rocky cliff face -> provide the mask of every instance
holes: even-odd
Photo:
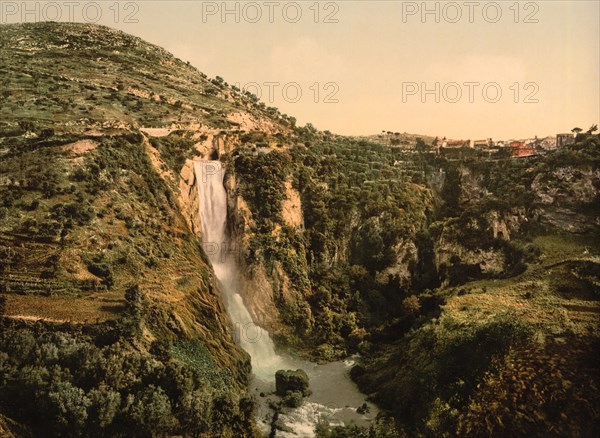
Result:
[[[260,250],[256,255],[256,259],[252,260],[248,259],[255,225],[252,213],[246,201],[241,194],[238,185],[238,180],[235,174],[231,173],[227,175],[225,184],[228,195],[229,218],[231,234],[239,264],[242,268],[243,280],[241,294],[255,322],[276,336],[283,331],[291,329],[283,324],[281,315],[282,303],[291,302],[298,299],[292,292],[293,288],[291,281],[279,263],[269,267],[265,266],[265,261],[261,256]],[[299,198],[288,183],[283,218],[290,226],[301,227],[302,219],[301,206]],[[275,229],[274,234],[280,233],[280,229]]]
[[[513,271],[519,258],[518,251],[511,246],[513,240],[518,239],[522,229],[536,223],[549,224],[568,231],[586,231],[597,225],[597,217],[578,210],[579,206],[593,201],[598,195],[598,171],[567,168],[557,170],[552,176],[541,170],[532,175],[533,169],[525,172],[531,180],[530,186],[525,188],[536,201],[528,205],[505,206],[489,204],[489,200],[498,194],[489,186],[491,177],[484,168],[461,163],[457,168],[458,181],[447,178],[447,171],[442,170],[428,176],[428,183],[435,195],[431,202],[431,217],[446,206],[442,195],[450,189],[457,191],[458,212],[464,217],[433,225],[431,236],[432,254],[423,253],[415,233],[408,234],[393,246],[393,262],[376,273],[376,281],[383,284],[393,277],[402,290],[410,290],[417,285],[424,265],[430,265],[441,281],[452,281],[451,276],[472,278],[504,276]],[[245,277],[242,295],[254,319],[263,327],[276,334],[288,331],[291,327],[285,321],[284,309],[305,306],[314,291],[309,289],[300,292],[279,259],[266,264],[260,252],[255,252],[255,260],[248,259],[255,234],[256,222],[251,209],[240,188],[240,179],[231,166],[232,155],[243,145],[241,134],[221,134],[214,132],[205,140],[202,148],[196,147],[198,157],[222,156],[228,164],[225,183],[228,195],[229,227]],[[349,263],[353,236],[363,225],[354,206],[348,206],[348,224],[345,232],[338,232],[336,239],[329,239],[319,254],[305,253],[301,256],[314,264],[304,269],[306,275],[317,266],[333,269]],[[284,227],[303,234],[305,224],[304,213],[306,207],[291,180],[286,180],[279,221],[271,235],[277,242]],[[186,205],[194,205],[193,179],[189,175],[189,161],[182,170],[181,193]],[[195,206],[185,211],[191,228],[199,229]],[[419,226],[426,230],[431,225],[425,217]],[[260,153],[269,153],[273,146],[266,145]],[[329,191],[327,184],[323,183],[322,190]]]
[[[199,202],[198,183],[194,166],[194,160],[187,160],[181,171],[179,182],[179,202],[185,219],[192,232],[197,236],[201,236],[202,232],[202,227],[199,210]]]
[[[390,276],[397,278],[399,282],[400,287],[407,290],[411,288],[414,275],[414,270],[419,261],[418,249],[414,241],[408,238],[400,240],[393,248],[395,256],[392,264],[376,274],[379,281],[383,282]]]
[[[222,159],[225,173],[224,183],[228,197],[228,228],[232,245],[230,249],[236,258],[242,272],[244,279],[240,293],[254,320],[263,327],[276,335],[281,332],[291,330],[282,321],[281,311],[283,303],[293,304],[304,299],[296,296],[295,288],[281,264],[277,262],[266,267],[265,262],[258,252],[258,259],[252,261],[248,258],[256,224],[252,212],[242,194],[239,185],[239,179],[233,170],[232,155],[240,145],[243,131],[226,133],[222,131],[201,126],[192,128],[188,127],[186,131],[188,136],[198,140],[194,145],[189,158],[184,162],[179,175],[175,177],[171,174],[163,175],[176,189],[178,203],[186,223],[196,236],[201,237],[202,229],[199,211],[198,182],[194,169],[194,163],[199,160]],[[282,204],[282,225],[302,232],[303,226],[302,207],[299,194],[289,180],[285,185],[285,198]],[[256,117],[247,119],[237,115],[235,121],[255,128],[260,125]],[[260,135],[267,135],[280,132],[285,129],[269,121],[266,126],[267,132]],[[149,137],[168,135],[170,132],[144,130]],[[159,170],[167,167],[158,155],[154,160],[155,168]],[[275,238],[281,231],[281,226],[272,231]],[[268,152],[268,145],[263,153]]]
[[[454,213],[461,217],[436,226],[434,241],[435,264],[438,270],[457,264],[473,267],[474,271],[486,276],[503,275],[507,268],[507,258],[511,258],[510,246],[499,244],[518,238],[523,227],[550,226],[562,231],[580,233],[598,229],[599,219],[598,211],[594,212],[594,201],[598,199],[599,171],[585,166],[572,166],[549,170],[540,162],[520,162],[495,171],[493,162],[488,169],[480,163],[466,163],[450,164],[450,173],[457,176],[452,180],[447,179],[447,171],[441,170],[429,176],[428,183],[436,195],[438,209],[444,209],[449,201],[443,199],[444,194],[454,193],[456,201]],[[519,190],[521,199],[515,201],[514,195]],[[498,179],[505,180],[499,185]]]
[[[285,224],[290,227],[297,230],[302,230],[304,227],[304,222],[300,195],[292,186],[292,181],[286,181],[285,186],[285,198],[282,205],[282,217]]]
[[[487,191],[485,187],[483,175],[471,169],[467,166],[459,166],[458,170],[460,179],[460,190],[459,203],[462,205],[467,205],[479,202],[486,196]]]
[[[531,186],[534,193],[537,206],[535,213],[540,222],[571,232],[584,232],[596,229],[600,226],[600,218],[596,204],[596,214],[593,214],[593,204],[598,202],[600,190],[600,170],[587,168],[561,167],[547,174],[537,174]],[[592,206],[592,211],[584,206]]]
[[[274,279],[267,275],[266,269],[263,263],[247,259],[251,240],[254,222],[250,208],[238,189],[238,182],[235,174],[229,173],[226,178],[225,185],[228,196],[228,206],[229,228],[231,232],[231,237],[235,247],[235,252],[244,277],[241,294],[247,307],[253,318],[260,326],[270,331],[276,330],[280,323],[279,311],[275,303],[275,297],[273,285]]]

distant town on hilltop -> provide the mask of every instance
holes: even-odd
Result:
[[[463,139],[456,140],[445,137],[421,137],[409,134],[384,130],[375,137],[379,141],[393,148],[409,152],[418,152],[440,154],[445,154],[454,150],[468,148],[488,153],[490,157],[496,154],[504,154],[509,153],[514,158],[522,158],[536,156],[556,149],[574,143],[578,134],[584,130],[576,127],[572,129],[570,133],[561,133],[540,138],[536,135],[532,138],[500,140],[489,138],[479,140]],[[592,133],[597,131],[597,125],[593,125],[586,133]]]

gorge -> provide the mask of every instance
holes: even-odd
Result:
[[[269,333],[254,323],[239,292],[241,288],[240,282],[244,281],[236,261],[240,248],[231,242],[227,229],[227,194],[223,185],[225,170],[219,160],[194,162],[194,166],[199,199],[203,246],[212,266],[233,326],[234,337],[245,351],[250,355],[254,377],[250,387],[254,389],[257,405],[257,420],[264,431],[274,437],[314,437],[315,428],[320,421],[340,425],[349,424],[368,425],[376,417],[377,409],[373,404],[368,402],[349,379],[348,372],[353,362],[349,360],[320,365],[284,354],[277,354]],[[296,409],[273,410],[272,401],[265,394],[273,396],[276,371],[282,369],[302,369],[306,371],[313,389],[304,406]],[[366,404],[368,412],[357,413],[356,408]]]
[[[159,47],[122,32],[102,26],[72,23],[32,23],[0,26],[0,428],[0,437],[248,437],[386,438],[438,436],[597,436],[600,428],[598,348],[600,344],[600,138],[595,127],[574,130],[571,143],[527,157],[513,157],[506,148],[437,147],[434,136],[392,132],[394,144],[383,135],[345,136],[305,125],[218,77],[211,78]],[[274,375],[279,370],[305,370],[312,393],[299,408],[286,407],[275,393]]]

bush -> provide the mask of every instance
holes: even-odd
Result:
[[[421,308],[421,306],[419,298],[415,295],[411,295],[403,300],[402,303],[402,307],[404,312],[408,314],[415,314],[419,312]]]
[[[438,436],[441,430],[452,430],[458,411],[464,407],[487,371],[514,346],[528,343],[531,331],[530,327],[519,322],[515,315],[505,314],[484,322],[465,323],[449,318],[431,322],[418,329],[408,333],[383,363],[354,370],[352,375],[364,391],[371,392],[374,384],[378,390],[376,399],[382,406],[393,410],[396,416],[406,424],[415,427],[426,435]]]
[[[158,435],[162,435],[173,429],[176,424],[176,420],[172,415],[172,409],[169,397],[162,388],[150,385],[136,394],[129,407],[128,414],[135,424],[134,429],[142,433],[142,435],[151,437]]]
[[[153,138],[150,139],[151,144],[160,152],[162,158],[174,172],[177,176],[179,174],[186,160],[194,155],[194,146],[196,140],[179,135],[175,132],[165,137]]]
[[[103,284],[108,288],[114,286],[113,271],[112,267],[102,255],[98,255],[91,260],[87,265],[89,272],[98,277],[101,278]]]

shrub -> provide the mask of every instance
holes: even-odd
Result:
[[[411,295],[410,297],[405,298],[402,302],[402,307],[405,313],[410,314],[415,314],[419,312],[421,308],[421,306],[419,298],[415,295]]]
[[[212,436],[250,436],[252,409],[251,399],[245,397],[239,398],[238,392],[215,389],[190,367],[165,355],[159,359],[141,351],[128,340],[129,335],[117,321],[84,327],[83,331],[70,327],[71,332],[56,331],[57,327],[48,328],[38,324],[29,328],[22,323],[5,319],[0,321],[0,412],[27,426],[32,436],[57,437],[90,437],[113,436],[117,437],[192,436],[207,432]],[[107,342],[107,331],[111,340]]]
[[[108,262],[103,255],[96,255],[87,265],[89,272],[98,277],[101,278],[103,284],[108,288],[112,287],[114,283],[112,266]]]
[[[172,407],[169,398],[161,387],[157,387],[153,385],[150,385],[136,394],[132,401],[128,401],[130,404],[128,411],[129,416],[134,423],[134,430],[142,431],[143,436],[151,436],[162,435],[173,429],[176,424],[176,420],[172,414]]]

